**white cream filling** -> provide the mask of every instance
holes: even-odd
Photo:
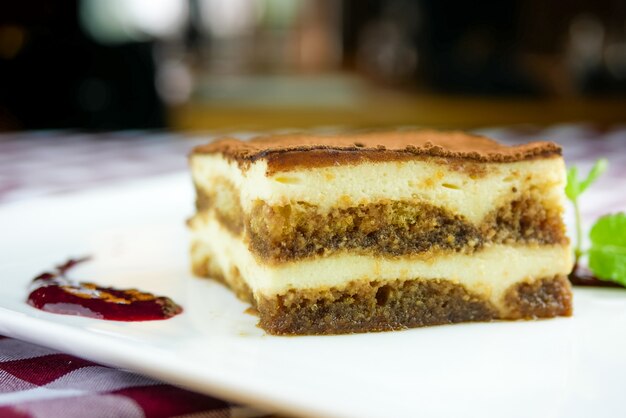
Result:
[[[241,206],[248,212],[255,200],[261,200],[270,205],[284,205],[293,202],[305,202],[317,205],[322,212],[338,205],[344,206],[370,202],[382,199],[401,200],[416,199],[449,209],[476,224],[480,223],[489,212],[517,193],[534,188],[539,191],[545,200],[561,207],[564,203],[565,167],[562,159],[558,157],[511,163],[486,163],[479,165],[486,170],[485,176],[471,176],[448,165],[425,161],[382,162],[312,168],[294,171],[278,172],[266,176],[267,161],[259,160],[242,172],[236,163],[227,161],[218,154],[193,155],[191,162],[194,179],[200,185],[209,190],[213,188],[212,183],[215,178],[228,178],[240,192]]]
[[[274,295],[283,293],[289,289],[321,288],[339,286],[354,280],[369,280],[392,281],[400,279],[447,279],[463,285],[468,289],[483,295],[497,305],[501,302],[504,292],[513,284],[526,279],[531,280],[569,273],[572,265],[571,254],[568,246],[518,246],[492,245],[474,254],[451,253],[428,260],[418,260],[407,257],[396,259],[362,255],[336,254],[328,257],[309,259],[272,266],[258,262],[241,239],[235,237],[226,230],[214,218],[209,217],[203,225],[195,224],[193,232],[195,242],[202,244],[200,252],[192,254],[200,260],[206,255],[223,271],[226,279],[235,266],[255,294]]]

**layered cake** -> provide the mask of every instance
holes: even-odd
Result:
[[[331,136],[281,135],[242,141],[227,138],[196,148],[189,159],[197,196],[197,213],[188,221],[192,232],[191,258],[194,274],[219,279],[258,310],[260,327],[273,334],[328,334],[390,330],[439,324],[500,319],[525,319],[572,315],[572,295],[567,277],[573,262],[562,218],[564,201],[565,167],[558,144],[543,141],[510,148],[484,137],[455,132],[401,131]]]

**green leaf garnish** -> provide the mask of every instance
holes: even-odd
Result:
[[[594,182],[605,172],[608,167],[608,161],[605,159],[599,159],[594,165],[585,179],[579,179],[578,174],[578,169],[574,166],[568,169],[567,174],[567,183],[565,189],[566,197],[573,203],[575,214],[576,222],[575,226],[576,230],[575,257],[577,263],[583,252],[582,247],[582,225],[578,201],[578,197]]]
[[[621,212],[611,215],[606,215],[599,218],[593,226],[590,232],[590,238],[593,245],[613,245],[626,248],[626,213]]]
[[[592,245],[588,252],[589,258],[589,267],[595,275],[599,278],[616,282],[626,287],[626,213],[620,213],[612,215],[607,215],[599,218],[593,226],[590,233],[590,237]]]
[[[594,165],[590,171],[586,179],[580,182],[579,189],[579,194],[581,194],[593,183],[607,170],[608,166],[608,161],[605,159],[599,159]]]
[[[578,197],[594,182],[605,172],[608,167],[608,161],[605,159],[599,159],[589,172],[586,178],[582,180],[578,178],[578,168],[573,166],[567,170],[567,184],[565,189],[566,195],[572,202],[575,202]]]
[[[580,193],[579,188],[580,186],[580,182],[578,178],[578,172],[577,167],[573,166],[567,170],[567,183],[565,188],[565,192],[568,199],[573,202],[576,200]]]

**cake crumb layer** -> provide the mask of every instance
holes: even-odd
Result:
[[[263,299],[257,302],[261,327],[272,334],[283,335],[318,334],[340,334],[345,333],[387,331],[426,326],[479,321],[546,318],[572,315],[572,296],[568,280],[565,275],[514,284],[506,293],[508,311],[499,311],[487,300],[466,290],[464,286],[448,280],[425,280],[415,279],[382,284],[377,282],[363,283],[352,283],[342,290],[333,289],[291,292],[271,299]]]
[[[197,209],[199,218],[207,216],[212,212],[219,222],[235,236],[245,234],[251,252],[268,263],[279,263],[322,255],[327,255],[344,250],[352,250],[363,254],[372,253],[388,256],[398,256],[414,254],[430,255],[447,251],[471,253],[490,243],[529,244],[568,244],[560,206],[550,202],[545,202],[541,191],[519,191],[486,216],[478,225],[474,225],[462,216],[456,215],[445,209],[420,201],[388,200],[333,209],[324,214],[317,206],[301,202],[280,206],[270,206],[261,201],[256,201],[249,214],[244,213],[239,201],[239,192],[228,181],[217,179],[213,183],[214,188],[210,193],[197,186]]]

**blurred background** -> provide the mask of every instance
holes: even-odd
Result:
[[[0,130],[55,129],[115,130],[165,128],[188,131],[295,128],[327,126],[377,127],[406,125],[465,128],[519,124],[545,125],[564,122],[590,122],[602,125],[626,122],[626,3],[622,0],[523,1],[373,0],[24,0],[0,4]]]

